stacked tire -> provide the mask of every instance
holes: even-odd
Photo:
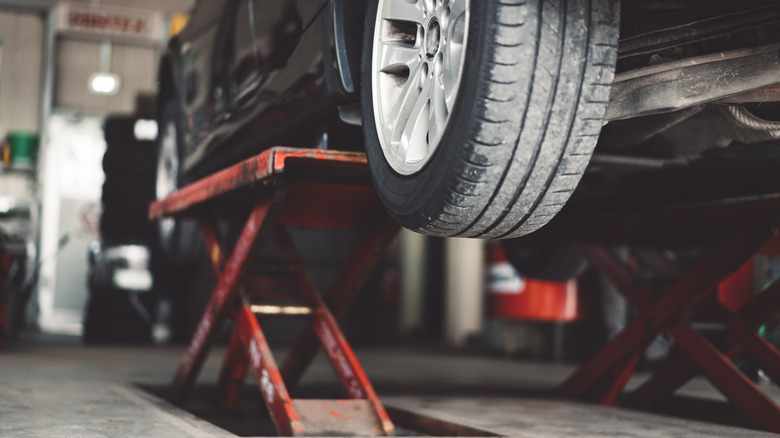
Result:
[[[104,126],[106,149],[102,164],[105,176],[102,192],[102,214],[100,222],[101,248],[107,248],[117,245],[142,245],[152,249],[156,230],[154,224],[147,219],[148,206],[155,196],[156,142],[137,139],[134,131],[138,118],[130,116],[107,117]],[[84,321],[83,339],[89,343],[112,342],[149,342],[152,338],[152,325],[158,302],[154,291],[133,291],[117,288],[112,281],[112,272],[106,272],[106,264],[101,262],[99,254],[93,258],[98,260],[90,263],[89,294]]]
[[[156,145],[154,141],[136,139],[134,129],[138,119],[134,117],[111,117],[106,120],[104,129],[107,148],[102,162],[105,175],[101,199],[102,203],[101,234],[103,240],[122,243],[127,242],[152,242],[155,231],[154,224],[147,219],[148,205],[155,197]]]

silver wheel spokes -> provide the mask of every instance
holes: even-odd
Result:
[[[417,172],[426,164],[437,148],[449,120],[460,84],[463,68],[463,58],[468,22],[469,0],[380,0],[374,39],[372,67],[373,82],[372,87],[375,120],[383,152],[390,166],[399,173],[407,175]]]
[[[177,189],[179,166],[179,161],[177,147],[177,135],[175,123],[171,121],[163,128],[162,133],[163,137],[161,141],[157,166],[156,187],[156,195],[157,199],[163,199],[172,193]],[[174,219],[166,218],[159,221],[160,232],[165,236],[170,236],[175,225]]]

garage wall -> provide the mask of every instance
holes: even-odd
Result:
[[[39,125],[43,60],[45,19],[43,15],[30,12],[20,12],[0,9],[0,38],[3,44],[2,53],[2,66],[0,70],[0,137],[10,130],[38,131]]]

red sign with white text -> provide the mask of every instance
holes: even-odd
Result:
[[[58,9],[59,13],[58,20],[58,30],[62,33],[71,33],[104,37],[115,37],[137,39],[148,41],[157,41],[163,38],[163,18],[161,12],[138,10],[129,8],[113,7],[94,7],[72,4],[63,4]]]

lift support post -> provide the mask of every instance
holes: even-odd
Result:
[[[386,213],[370,183],[364,154],[310,149],[274,148],[190,185],[150,205],[149,219],[171,217],[195,219],[199,222],[218,283],[174,378],[171,399],[181,404],[193,385],[217,334],[229,318],[235,322],[223,363],[218,385],[220,403],[227,407],[235,406],[240,389],[250,368],[255,374],[265,403],[278,432],[283,435],[341,434],[346,435],[392,435],[394,428],[353,351],[340,329],[336,319],[345,313],[364,282],[400,229]],[[362,239],[323,299],[304,265],[287,230],[286,226],[363,230]],[[350,399],[344,400],[315,400],[291,399],[287,389],[297,383],[315,356],[320,344]],[[247,266],[258,243],[268,239],[293,275],[297,287],[276,290],[269,288],[252,289]],[[263,314],[307,316],[312,320],[289,352],[281,368],[277,366],[258,319]],[[239,239],[229,255],[218,239],[215,225],[218,220],[245,218],[245,224]],[[273,305],[280,298],[285,298],[285,305]],[[292,298],[300,304],[287,305]]]

